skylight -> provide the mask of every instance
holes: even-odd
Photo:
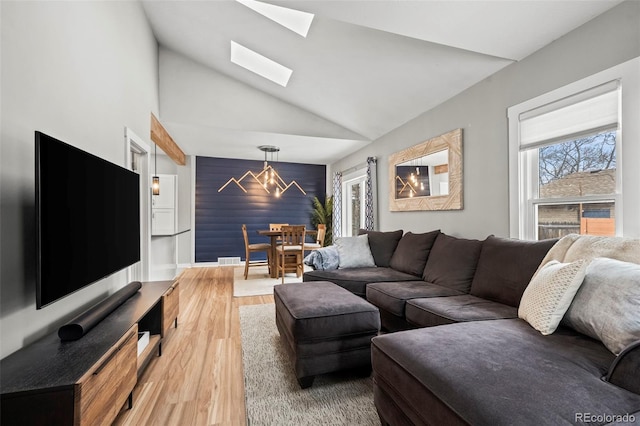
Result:
[[[292,70],[231,40],[231,62],[243,67],[286,88],[292,72]]]
[[[314,18],[314,14],[309,13],[261,2],[254,0],[235,0],[253,10],[296,33],[306,38],[312,22]]]

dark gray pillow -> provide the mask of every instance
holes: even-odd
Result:
[[[391,268],[401,272],[412,274],[419,277],[421,275],[434,242],[440,233],[440,229],[426,233],[416,234],[408,232],[402,236],[390,260],[389,265]]]
[[[432,283],[464,292],[469,292],[476,268],[482,247],[483,241],[468,239],[458,238],[441,233],[437,238],[433,246],[422,275],[423,280]]]
[[[365,230],[366,229],[359,229],[359,235],[367,234],[370,248],[377,267],[388,267],[392,256],[403,234],[403,230],[385,232]]]
[[[535,241],[512,239],[489,236],[484,242],[471,287],[470,293],[475,296],[511,306],[518,307],[523,294],[533,275],[547,253],[558,239],[551,239],[539,241]]]

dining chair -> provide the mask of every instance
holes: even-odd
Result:
[[[272,231],[281,231],[282,226],[290,225],[287,223],[270,223],[269,226],[269,230]],[[280,244],[281,238],[279,235],[276,239],[276,243],[279,244]]]
[[[242,224],[242,230],[244,239],[245,247],[245,264],[244,275],[245,281],[248,277],[248,271],[249,267],[260,266],[269,266],[270,262],[271,244],[267,243],[258,243],[250,244],[248,237],[246,224]],[[250,262],[250,257],[251,253],[256,252],[261,252],[266,250],[267,256],[267,261]]]
[[[278,256],[278,275],[281,275],[283,285],[286,271],[295,271],[297,277],[300,277],[304,271],[304,267],[303,263],[305,242],[304,242],[306,231],[305,225],[283,225],[281,229],[281,244],[275,248]]]
[[[305,243],[304,248],[305,251],[312,251],[324,247],[324,241],[326,233],[326,224],[318,224],[317,227],[316,241],[311,243]]]

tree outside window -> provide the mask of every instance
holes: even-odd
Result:
[[[614,195],[616,190],[616,131],[607,131],[539,148],[538,153],[538,173],[539,197],[542,201],[537,207],[538,239],[558,238],[571,233],[599,235],[615,235],[615,202],[605,200],[577,202],[563,202],[555,203],[552,199],[569,199],[589,196]]]

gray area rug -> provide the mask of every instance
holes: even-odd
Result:
[[[295,377],[293,367],[276,327],[275,322],[275,308],[273,304],[240,306],[240,317],[247,417],[249,425],[380,425],[373,401],[372,379],[343,373],[330,374],[317,376],[311,388],[300,389]]]

